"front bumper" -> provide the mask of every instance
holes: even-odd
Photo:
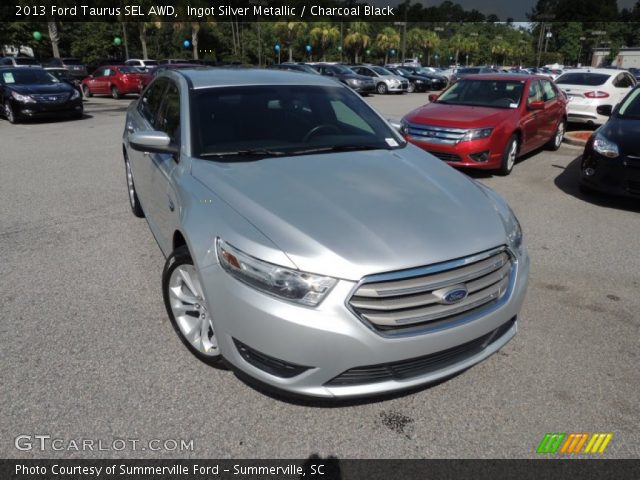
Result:
[[[232,366],[256,380],[273,388],[299,395],[329,398],[347,398],[374,395],[407,389],[434,382],[466,369],[486,358],[506,344],[516,333],[518,325],[515,321],[525,296],[529,269],[529,260],[526,253],[516,258],[508,291],[498,303],[476,311],[449,324],[444,324],[425,333],[389,337],[371,329],[347,308],[346,301],[355,286],[354,282],[341,280],[318,307],[310,308],[294,305],[264,294],[236,280],[216,265],[201,269],[200,274],[207,301],[211,310],[221,354]],[[334,380],[346,372],[363,367],[402,363],[466,345],[494,332],[496,337],[485,345],[440,366],[407,378],[386,378],[361,384],[342,385]],[[271,374],[247,360],[238,349],[239,344],[249,347],[260,354],[295,366],[304,366],[303,372],[289,378]]]
[[[635,198],[640,198],[640,157],[621,156],[616,158],[607,158],[593,151],[587,151],[583,156],[581,163],[580,176],[580,181],[582,185],[592,189],[613,195],[624,196]]]
[[[388,92],[395,92],[393,93],[406,92],[408,89],[409,83],[408,81],[406,82],[402,82],[398,84],[393,84],[390,82],[385,82],[386,86],[387,86]]]
[[[480,139],[471,141],[463,142],[453,145],[428,141],[411,135],[405,134],[405,139],[410,142],[454,167],[459,167],[479,169],[495,169],[500,168],[502,160],[503,153],[505,146],[499,145],[495,145],[496,142],[490,138]]]
[[[19,119],[25,119],[48,118],[61,117],[80,116],[83,112],[82,98],[60,104],[39,103],[41,102],[25,104],[13,101],[12,106],[15,116]]]

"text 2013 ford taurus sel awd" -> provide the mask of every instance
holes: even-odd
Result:
[[[514,336],[527,284],[529,262],[518,221],[502,197],[409,143],[352,90],[325,77],[266,70],[188,69],[161,73],[128,111],[122,142],[131,206],[135,215],[144,216],[167,259],[162,281],[165,304],[174,329],[192,353],[209,364],[222,361],[264,385],[292,393],[320,397],[357,397],[404,389],[432,382],[463,370],[493,354]]]

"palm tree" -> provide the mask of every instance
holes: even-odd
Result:
[[[368,34],[370,28],[368,22],[356,21],[350,23],[347,34],[344,39],[344,45],[354,51],[355,63],[359,63],[359,58],[360,52],[370,44],[370,37]]]
[[[60,34],[58,29],[56,20],[52,17],[49,17],[47,21],[48,31],[52,47],[53,57],[60,58],[59,48]]]
[[[449,48],[455,51],[455,65],[458,65],[458,60],[460,52],[464,50],[468,39],[461,34],[459,32],[449,39]]]
[[[431,65],[431,54],[433,49],[437,48],[440,43],[440,39],[434,31],[422,29],[417,27],[407,31],[407,41],[410,46],[410,49],[417,50],[427,50],[427,65]]]
[[[394,28],[390,27],[386,27],[377,35],[376,39],[376,43],[380,49],[385,52],[385,64],[389,63],[388,62],[388,56],[389,50],[393,49],[398,47],[400,43],[400,35]]]
[[[277,36],[284,39],[284,43],[288,46],[289,56],[289,62],[293,62],[292,44],[296,37],[307,29],[306,23],[299,21],[293,21],[289,22],[281,21],[274,24],[274,29]]]
[[[326,50],[340,38],[340,32],[338,28],[330,23],[324,22],[320,22],[314,25],[316,26],[310,31],[310,36],[313,44],[321,51],[323,61],[326,61]]]

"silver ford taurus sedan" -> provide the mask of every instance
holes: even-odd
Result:
[[[162,72],[129,108],[122,141],[130,204],[135,215],[145,217],[166,259],[161,286],[169,318],[182,342],[199,359],[211,364],[223,361],[249,380],[294,394],[329,398],[373,395],[427,384],[469,368],[497,351],[514,336],[527,284],[529,262],[518,221],[502,197],[406,141],[352,90],[327,78],[280,71],[229,69],[187,69]]]

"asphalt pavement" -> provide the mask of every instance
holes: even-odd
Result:
[[[159,285],[164,260],[144,220],[133,217],[128,204],[121,147],[125,108],[131,99],[115,100],[95,97],[86,102],[86,117],[81,120],[12,125],[0,119],[0,363],[2,370],[0,405],[0,458],[38,458],[186,457],[305,458],[313,454],[342,458],[531,457],[546,432],[610,432],[614,435],[603,457],[639,458],[640,342],[640,205],[634,201],[579,194],[577,184],[580,149],[566,145],[556,152],[539,151],[518,162],[509,177],[470,173],[505,196],[521,221],[532,262],[529,292],[520,316],[518,335],[498,354],[446,382],[393,397],[333,405],[286,401],[249,387],[229,371],[208,367],[191,356],[177,338],[166,316]],[[398,96],[372,96],[367,99],[387,117],[395,119],[426,101],[427,93]],[[61,450],[40,449],[37,441],[25,452],[15,447],[18,435],[45,435],[60,439]],[[194,440],[190,450],[143,450],[146,441],[153,440]],[[87,438],[110,448],[100,451],[69,447]],[[115,439],[139,439],[138,449],[114,450]]]

